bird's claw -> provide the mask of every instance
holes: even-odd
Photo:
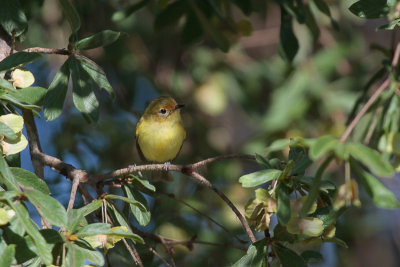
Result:
[[[169,167],[171,164],[170,162],[166,162],[165,161],[164,166],[165,171],[168,171]]]

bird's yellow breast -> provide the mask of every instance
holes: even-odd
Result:
[[[154,120],[142,118],[137,125],[136,134],[137,141],[141,151],[145,158],[149,161],[161,163],[171,161],[177,156],[185,138],[186,138],[186,131],[184,130],[180,116],[177,114],[177,118],[171,118],[168,120]]]

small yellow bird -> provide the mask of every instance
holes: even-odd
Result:
[[[151,162],[162,163],[166,163],[166,169],[168,168],[169,162],[176,158],[186,137],[186,132],[184,128],[180,114],[180,109],[185,105],[178,104],[172,97],[166,96],[162,96],[155,99],[148,105],[138,123],[136,129],[136,146],[141,158]],[[160,178],[166,180],[171,180],[172,177],[165,172]]]

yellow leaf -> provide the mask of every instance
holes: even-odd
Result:
[[[23,88],[31,86],[34,83],[35,79],[32,73],[28,70],[24,68],[18,68],[14,70],[11,75],[14,87]]]

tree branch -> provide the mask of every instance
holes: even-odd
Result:
[[[35,47],[31,47],[33,48],[28,48],[21,51],[27,52],[31,52],[31,53],[35,52],[38,53],[51,54],[66,55],[70,55],[71,53],[71,52],[64,48],[60,49],[49,48]]]
[[[388,77],[381,85],[368,100],[359,112],[354,118],[348,126],[343,134],[340,139],[340,142],[344,143],[360,120],[379,96],[390,84],[390,81]]]
[[[38,177],[44,180],[44,164],[39,160],[32,155],[34,155],[41,152],[42,151],[39,139],[38,133],[34,119],[32,111],[30,110],[23,109],[22,112],[26,129],[29,141],[29,146],[31,158],[35,173]]]
[[[359,112],[354,118],[348,126],[343,134],[340,139],[340,142],[344,143],[347,139],[355,127],[363,116],[365,114],[375,101],[386,88],[390,86],[390,77],[388,77],[381,85],[371,96]],[[391,64],[392,68],[396,67],[398,65],[400,56],[400,41],[396,46]]]

